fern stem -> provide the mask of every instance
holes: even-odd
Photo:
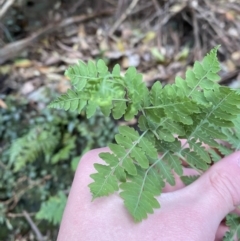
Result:
[[[190,101],[182,101],[184,102],[179,102],[171,104],[162,105],[154,106],[144,107],[144,109],[152,109],[163,108],[177,105],[187,103]]]
[[[129,102],[131,100],[127,99],[112,99],[112,101],[122,101]]]
[[[204,172],[202,172],[197,168],[186,160],[181,154],[180,152],[176,152],[175,154],[183,160],[188,163],[189,166],[193,169],[198,172],[199,176],[200,175]]]
[[[134,211],[133,210],[134,216],[136,211],[136,210],[139,204],[141,193],[142,195],[144,185],[146,180],[146,178],[148,174],[148,173],[160,160],[161,162],[164,157],[169,151],[166,151],[161,157],[161,158],[157,160],[146,170],[143,180],[140,191],[139,193],[140,193],[137,200]]]

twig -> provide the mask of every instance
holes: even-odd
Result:
[[[132,11],[135,7],[137,4],[139,0],[133,0],[129,6],[126,10],[114,24],[110,30],[109,31],[109,35],[113,35],[113,34],[119,26],[127,17]]]
[[[220,81],[219,80],[219,84],[224,85],[226,85],[230,83],[232,79],[236,78],[238,75],[239,73],[240,75],[240,70],[237,70],[230,72],[223,76],[222,77]]]
[[[221,27],[219,27],[219,21],[217,21],[213,13],[211,12],[206,12],[203,7],[202,9],[199,5],[198,8],[195,10],[198,12],[199,18],[201,18],[206,21],[213,30],[214,31],[216,35],[213,35],[214,38],[218,37],[218,39],[222,41],[229,52],[233,52],[234,50],[232,46],[230,46],[229,38],[227,37]]]
[[[202,56],[200,44],[199,37],[199,29],[196,15],[195,11],[196,10],[192,8],[191,11],[192,11],[193,25],[194,41],[194,58],[195,60],[199,60],[203,57]]]
[[[3,6],[1,7],[0,12],[0,19],[3,17],[8,10],[13,4],[15,0],[7,0]]]
[[[148,2],[144,4],[142,4],[140,5],[133,10],[129,15],[133,15],[138,13],[144,10],[146,11],[148,7],[149,8],[153,6],[153,3],[152,2]]]
[[[24,209],[23,214],[24,216],[31,228],[35,234],[36,235],[36,239],[39,241],[44,241],[45,239],[36,225],[33,221],[29,214]]]
[[[86,15],[82,15],[68,18],[56,23],[50,24],[46,27],[42,29],[41,29],[35,33],[33,35],[26,38],[7,45],[1,49],[0,50],[0,64],[1,64],[8,60],[15,57],[22,51],[27,47],[32,44],[32,43],[37,41],[44,36],[49,32],[52,32],[57,30],[60,28],[62,28],[74,23],[86,21],[92,19],[96,17],[105,15],[109,15],[113,13],[113,9],[109,9],[100,12]]]
[[[8,29],[4,26],[5,25],[0,22],[0,30],[1,28],[4,34],[5,32],[5,35],[9,42],[13,42],[14,41],[11,35],[11,34]]]
[[[156,1],[158,0],[152,0],[153,4],[155,7],[158,13],[159,12],[161,11],[161,8],[158,2]]]
[[[69,14],[73,14],[76,10],[78,8],[83,4],[85,0],[78,0],[71,8],[70,7]]]
[[[9,213],[11,212],[7,213],[7,217],[12,218],[21,218],[26,216],[22,213]],[[35,216],[36,214],[36,212],[32,212],[34,213],[28,213],[29,216]]]
[[[2,202],[3,203],[6,205],[10,205],[11,203],[11,206],[7,209],[10,210],[14,209],[14,208],[17,204],[21,197],[29,190],[35,187],[36,186],[42,185],[40,184],[43,183],[43,182],[52,178],[51,175],[47,175],[40,180],[38,180],[34,182],[30,179],[28,180],[33,182],[31,183],[25,188],[21,190],[17,193],[14,193],[12,197],[7,200]]]

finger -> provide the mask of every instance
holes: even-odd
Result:
[[[228,233],[229,229],[224,223],[222,223],[220,224],[215,237],[215,241],[222,241],[227,231]],[[235,234],[232,240],[234,241],[238,241],[237,237],[236,236]]]
[[[191,203],[195,203],[195,210],[201,210],[200,217],[206,220],[210,220],[215,223],[216,228],[220,222],[226,215],[234,210],[240,203],[240,150],[226,157],[214,165],[195,182],[192,184],[181,190],[183,196],[185,195]]]
[[[229,229],[224,223],[221,223],[218,228],[217,231],[215,238],[215,241],[222,241],[224,236]]]

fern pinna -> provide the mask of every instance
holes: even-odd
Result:
[[[216,139],[231,143],[233,148],[238,149],[240,137],[238,132],[240,117],[240,96],[239,91],[218,85],[220,65],[217,56],[217,46],[204,57],[202,62],[195,62],[193,68],[187,70],[185,80],[177,76],[174,84],[168,84],[163,87],[158,80],[149,90],[142,80],[142,75],[138,73],[134,67],[129,67],[125,74],[121,74],[119,64],[115,65],[111,73],[102,59],[95,64],[92,60],[86,64],[81,61],[67,70],[66,74],[71,80],[72,88],[50,104],[50,108],[59,108],[67,110],[80,112],[85,110],[88,119],[93,116],[98,107],[106,117],[110,115],[115,119],[123,118],[127,121],[137,116],[139,131],[127,126],[119,126],[119,133],[115,136],[116,144],[109,144],[110,152],[99,154],[106,164],[95,164],[96,173],[91,175],[93,182],[89,185],[93,198],[105,196],[119,190],[125,205],[135,221],[140,221],[160,206],[156,198],[160,194],[166,182],[174,186],[175,182],[173,171],[179,175],[183,175],[182,159],[191,167],[198,171],[199,175],[204,171],[208,169],[212,162],[220,160],[223,155],[234,150],[221,145]],[[181,177],[187,182],[198,177]],[[204,143],[213,148],[206,149]]]

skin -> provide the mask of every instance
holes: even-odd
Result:
[[[88,176],[96,171],[93,166],[94,163],[104,163],[98,156],[99,153],[109,151],[107,148],[100,148],[89,152],[83,156],[76,172],[61,225],[57,241],[125,241],[163,241],[205,241],[222,240],[227,228],[222,222],[223,218],[229,213],[234,211],[240,214],[240,210],[235,208],[240,205],[240,151],[234,153],[214,165],[195,182],[186,187],[177,176],[176,186],[172,187],[168,185],[164,188],[164,192],[158,199],[161,205],[161,209],[155,210],[154,215],[149,215],[147,219],[139,223],[134,223],[132,218],[128,213],[123,205],[122,199],[116,194],[107,197],[99,198],[91,202],[91,194],[87,185],[93,180]],[[184,168],[184,174],[189,175],[195,174],[195,170]]]

